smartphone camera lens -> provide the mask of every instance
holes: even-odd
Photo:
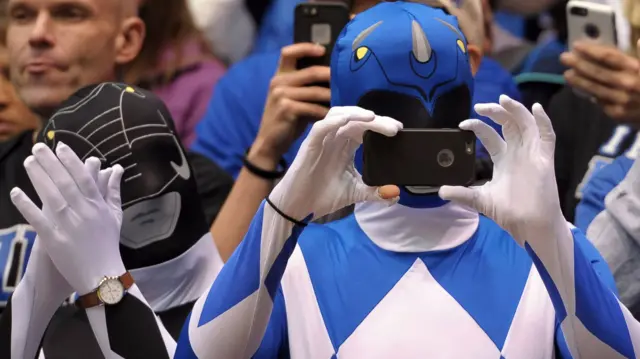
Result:
[[[592,24],[586,24],[584,29],[585,33],[589,38],[596,39],[598,38],[600,34],[599,29],[596,25]]]
[[[313,7],[310,9],[310,13],[313,17],[314,16],[317,14],[317,8]]]
[[[588,14],[588,9],[581,7],[571,7],[570,10],[570,14],[573,15],[577,16],[586,17]]]
[[[468,155],[469,155],[473,154],[473,150],[474,148],[473,143],[466,143],[465,146],[465,150]]]
[[[451,166],[454,162],[455,157],[452,151],[448,149],[442,149],[437,155],[437,162],[441,167],[446,168]]]

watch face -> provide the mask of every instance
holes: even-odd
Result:
[[[99,297],[104,304],[111,305],[116,304],[120,302],[124,295],[124,288],[121,282],[116,278],[111,278],[104,281],[100,286],[97,293]]]

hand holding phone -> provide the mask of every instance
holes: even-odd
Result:
[[[388,184],[392,184],[400,186],[430,186],[455,185],[470,185],[475,179],[475,161],[476,137],[474,133],[470,131],[455,129],[402,129],[395,137],[388,137],[372,132],[367,132],[364,137],[363,146],[363,182],[370,186],[378,186]]]
[[[271,170],[275,169],[282,155],[288,151],[291,145],[303,132],[308,126],[310,122],[324,118],[330,109],[320,104],[330,102],[331,93],[328,88],[312,85],[319,81],[329,81],[330,75],[329,68],[318,66],[297,70],[296,63],[300,58],[322,56],[325,51],[324,47],[308,43],[301,43],[287,46],[282,49],[278,68],[271,80],[258,134],[248,155],[249,161],[263,169]]]

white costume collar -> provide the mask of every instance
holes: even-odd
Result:
[[[383,249],[395,252],[422,252],[448,249],[458,246],[471,238],[477,229],[479,221],[478,213],[469,208],[452,203],[448,203],[442,206],[434,208],[412,208],[397,204],[390,206],[380,202],[366,202],[355,206],[355,217],[362,230],[375,244]]]
[[[161,312],[190,302],[194,302],[208,290],[211,284],[221,270],[223,263],[210,233],[207,233],[188,250],[172,260],[152,266],[135,269],[130,271],[137,285],[154,312]]]

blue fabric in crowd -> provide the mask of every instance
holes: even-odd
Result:
[[[274,51],[278,51],[283,47],[292,43],[293,39],[294,13],[296,5],[306,0],[273,0],[266,14],[265,14],[257,36],[253,49],[253,54],[260,53],[266,53]]]

